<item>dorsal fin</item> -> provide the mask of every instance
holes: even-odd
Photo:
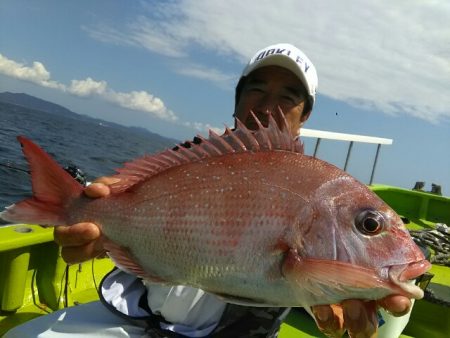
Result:
[[[243,123],[236,118],[236,129],[232,130],[226,127],[225,133],[221,136],[210,130],[208,140],[198,135],[193,142],[188,141],[177,146],[173,149],[166,150],[155,155],[146,155],[131,162],[125,163],[124,167],[116,170],[118,174],[114,176],[121,181],[110,186],[112,193],[120,193],[141,182],[161,172],[173,167],[188,163],[196,162],[202,159],[221,156],[226,154],[246,152],[247,151],[255,152],[281,150],[303,153],[303,144],[298,140],[294,139],[283,113],[280,109],[276,113],[282,122],[282,126],[278,126],[273,116],[269,116],[268,126],[264,127],[252,111],[250,113],[255,120],[258,127],[256,131],[249,130]]]

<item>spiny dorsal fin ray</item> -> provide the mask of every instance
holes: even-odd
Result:
[[[259,120],[253,112],[254,111],[250,111],[250,113],[256,122],[258,127],[259,133],[255,133],[255,135],[254,135],[261,147],[261,149],[267,150],[271,150],[272,148],[272,144],[270,140],[270,138],[267,133],[267,129],[263,126]]]
[[[274,114],[277,114],[277,119],[281,121],[281,127],[278,126],[274,117],[270,114],[269,119],[268,126],[264,127],[252,111],[250,113],[255,120],[258,127],[256,131],[249,130],[242,122],[236,119],[236,130],[230,130],[227,126],[224,134],[220,136],[210,130],[208,140],[198,135],[193,142],[186,142],[177,146],[173,149],[166,150],[156,155],[146,155],[131,162],[125,163],[124,167],[116,170],[118,174],[114,176],[120,179],[120,181],[110,186],[113,193],[119,193],[124,191],[139,183],[144,181],[153,176],[170,168],[179,166],[184,164],[196,162],[206,158],[219,157],[227,154],[238,153],[249,151],[253,152],[281,150],[303,153],[303,147],[301,143],[293,138],[284,115],[281,109]]]
[[[255,138],[252,132],[238,119],[236,119],[236,124],[237,128],[234,132],[237,137],[243,142],[247,150],[254,151],[259,151],[260,147],[258,142]]]
[[[235,152],[239,152],[246,151],[246,148],[244,144],[237,136],[232,130],[227,127],[223,136],[225,141],[226,141],[233,147],[234,151]]]

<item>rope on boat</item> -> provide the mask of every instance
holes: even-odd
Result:
[[[450,227],[445,224],[441,223],[437,223],[435,229],[415,230],[411,230],[409,231],[411,235],[417,244],[422,247],[428,247],[433,250],[433,254],[429,260],[432,264],[437,264],[450,267]]]

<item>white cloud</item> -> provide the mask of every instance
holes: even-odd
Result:
[[[88,33],[91,37],[95,39],[106,43],[110,43],[118,45],[136,45],[133,41],[129,39],[126,33],[121,32],[121,31],[109,26],[101,24],[97,24],[96,29],[91,29],[88,27],[83,25],[81,28]]]
[[[46,69],[44,65],[40,62],[33,62],[32,66],[28,67],[23,64],[10,59],[0,54],[0,73],[10,77],[30,82],[46,87],[64,90],[64,86],[54,81],[50,80],[50,73]]]
[[[450,24],[450,3],[445,1],[399,0],[394,2],[386,0],[361,1],[357,0],[335,1],[318,0],[314,1],[280,0],[275,4],[270,0],[241,1],[187,0],[148,5],[134,22],[124,27],[91,29],[91,37],[100,34],[105,41],[123,44],[131,44],[171,57],[194,59],[192,51],[225,55],[243,62],[257,50],[265,45],[278,42],[291,42],[306,52],[317,66],[319,77],[319,93],[358,106],[372,107],[390,114],[406,113],[433,122],[450,118],[450,97],[447,93],[450,86]],[[223,71],[213,71],[210,75],[200,67],[192,70],[184,70],[184,74],[214,81]]]
[[[107,83],[104,81],[96,81],[89,77],[85,80],[72,80],[70,87],[66,89],[71,93],[78,96],[85,97],[95,95],[102,95],[106,92]]]
[[[184,41],[170,30],[171,22],[176,21],[174,16],[170,15],[172,20],[168,21],[168,25],[164,25],[164,23],[155,23],[146,19],[145,17],[140,17],[129,26],[131,33],[131,40],[137,45],[154,52],[172,57],[178,57],[187,56],[183,49],[189,41]]]
[[[224,133],[225,129],[225,127],[219,128],[221,127],[215,127],[210,124],[206,123],[207,124],[200,122],[184,122],[180,124],[186,127],[191,128],[203,133],[210,131],[208,130],[213,130],[216,134],[220,135]]]
[[[225,88],[231,88],[235,85],[234,81],[236,80],[234,76],[225,73],[217,69],[212,69],[212,68],[197,64],[181,63],[183,64],[174,66],[174,69],[176,73],[200,79],[209,81],[215,83],[219,86]]]
[[[84,26],[82,27],[91,37],[100,41],[120,45],[129,45],[146,49],[156,53],[172,57],[180,57],[188,55],[183,50],[183,42],[159,23],[155,23],[140,15],[123,29],[108,26],[103,24],[99,24],[94,27]]]
[[[42,63],[37,61],[33,62],[31,67],[22,64],[8,58],[0,54],[0,74],[26,81],[28,81],[44,87],[48,87],[82,97],[90,97],[94,96],[106,101],[113,103],[125,108],[148,113],[152,116],[161,119],[169,121],[176,121],[178,118],[175,113],[168,109],[160,98],[154,96],[144,91],[132,91],[128,93],[117,92],[109,88],[106,81],[98,81],[89,77],[84,80],[72,80],[70,86],[67,86],[51,79],[50,74]]]
[[[144,91],[133,91],[129,93],[119,93],[111,91],[104,96],[109,101],[114,102],[118,104],[123,107],[134,110],[148,112],[157,117],[164,120],[175,121],[178,119],[176,115],[173,112],[166,108],[162,100]]]

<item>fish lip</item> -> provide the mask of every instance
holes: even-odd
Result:
[[[388,272],[389,280],[400,289],[399,291],[406,296],[410,298],[419,299],[423,298],[424,294],[423,290],[421,288],[414,284],[414,280],[423,274],[431,268],[431,263],[424,259],[424,260],[414,262],[410,263],[392,266],[388,268]]]

